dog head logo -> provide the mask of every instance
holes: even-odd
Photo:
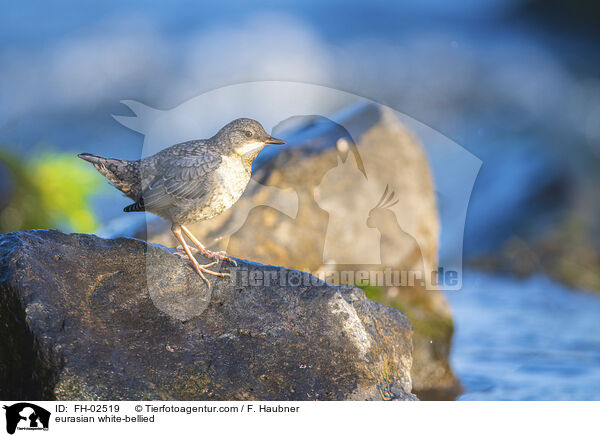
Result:
[[[43,408],[31,403],[17,403],[10,406],[4,406],[6,418],[6,429],[9,434],[14,434],[17,429],[22,430],[48,430],[50,417],[51,413]]]

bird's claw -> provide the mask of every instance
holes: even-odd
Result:
[[[229,257],[226,253],[225,251],[216,252],[208,251],[210,250],[205,250],[200,253],[204,256],[204,257],[218,261],[225,261],[229,262],[232,266],[237,266],[237,263],[234,258]]]
[[[210,290],[211,285],[204,273],[219,277],[225,278],[226,277],[230,277],[230,274],[228,273],[217,272],[209,269],[208,267],[210,267],[218,263],[220,261],[216,260],[206,264],[202,265],[196,262],[192,261],[192,265],[194,269],[205,283]]]
[[[234,265],[238,264],[223,252],[213,252],[205,248],[189,230],[184,226],[178,226],[172,225],[172,232],[180,243],[192,265],[193,268],[206,284],[209,289],[211,285],[205,275],[208,274],[223,278],[232,276],[228,273],[223,273],[208,269],[224,260],[228,261]],[[201,265],[193,254],[198,253],[205,257],[214,261]],[[198,249],[191,248],[186,242],[182,234],[183,231],[192,241],[196,245]],[[175,256],[184,257],[179,248],[174,251]]]

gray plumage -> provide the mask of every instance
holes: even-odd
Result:
[[[152,156],[140,160],[130,161],[104,157],[83,153],[77,156],[89,162],[118,189],[135,202],[124,208],[124,212],[149,211],[172,222],[172,232],[182,246],[198,275],[211,287],[204,273],[222,277],[230,275],[207,269],[223,259],[235,265],[235,260],[222,253],[213,252],[204,247],[185,225],[217,216],[234,204],[243,193],[250,179],[253,160],[266,144],[285,144],[282,140],[272,138],[256,120],[241,118],[229,123],[210,139],[187,141],[167,148]],[[199,254],[215,261],[200,266],[183,236],[188,237],[198,249]]]
[[[89,162],[118,189],[135,202],[124,208],[125,212],[148,211],[160,216],[176,224],[185,224],[208,219],[220,214],[235,203],[242,194],[250,179],[252,162],[265,144],[280,144],[284,142],[272,138],[256,120],[241,118],[231,122],[224,127],[213,137],[205,140],[193,140],[174,145],[163,150],[152,156],[136,161],[130,161],[102,157],[84,153],[77,156]],[[256,147],[244,147],[256,142]]]

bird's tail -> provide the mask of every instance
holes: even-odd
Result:
[[[80,153],[78,157],[93,164],[100,174],[107,178],[110,183],[129,197],[135,200],[138,198],[141,188],[140,165],[140,161],[130,161],[103,157],[87,153]]]

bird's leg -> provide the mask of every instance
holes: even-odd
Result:
[[[191,262],[195,270],[198,274],[205,282],[210,289],[210,283],[206,277],[205,277],[204,273],[210,274],[216,276],[222,277],[231,276],[227,273],[223,273],[212,271],[207,268],[217,263],[217,261],[204,265],[200,265],[193,255],[184,238],[181,232],[181,228],[176,226],[172,226],[172,231],[175,236],[182,246]]]
[[[181,228],[185,234],[198,248],[200,254],[207,258],[217,260],[217,261],[222,260],[228,261],[230,263],[235,266],[237,266],[237,262],[232,258],[226,255],[225,252],[214,252],[207,249],[191,232],[187,227],[182,225]]]
[[[188,246],[188,247],[192,253],[198,253],[200,252],[197,248],[192,246]],[[178,251],[183,251],[183,247],[179,247],[179,246],[175,249]]]
[[[179,246],[178,247],[174,249],[173,253],[176,255],[180,258],[182,258],[187,257],[187,253],[184,251],[183,247]],[[198,249],[192,246],[188,246],[188,247],[192,253],[198,253],[199,251]]]

